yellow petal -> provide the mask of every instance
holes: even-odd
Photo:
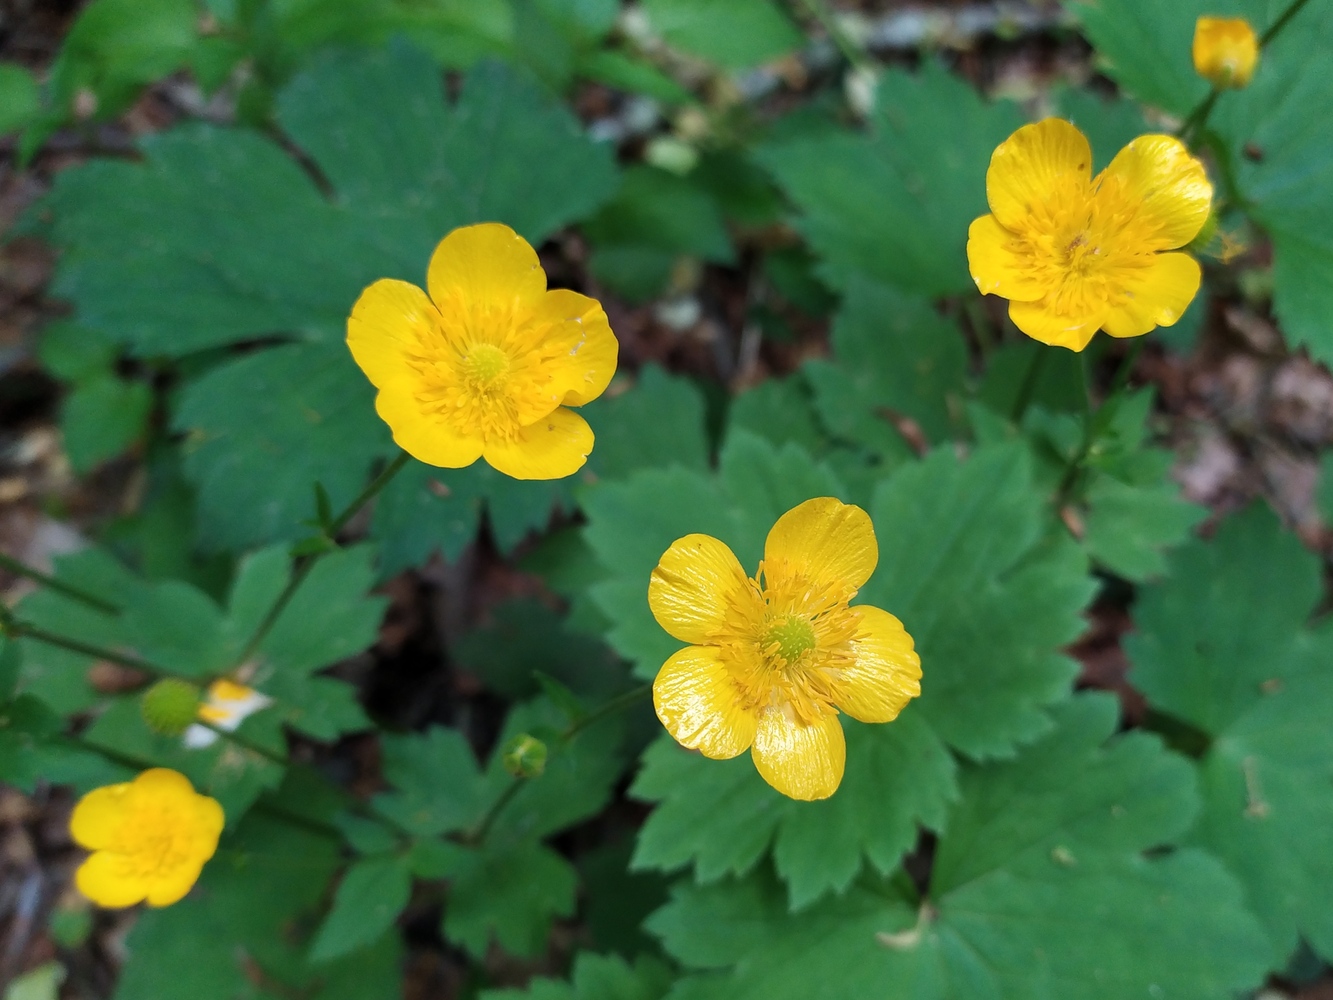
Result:
[[[878,549],[870,517],[863,509],[829,497],[808,500],[782,515],[767,535],[764,555],[766,572],[783,566],[808,576],[818,582],[849,590],[859,589],[870,577],[877,563]]]
[[[202,871],[203,861],[196,864],[177,864],[166,875],[157,877],[151,884],[144,898],[150,907],[162,907],[172,905],[187,895],[198,879]]]
[[[1072,316],[1049,309],[1045,300],[1035,302],[1011,301],[1008,312],[1011,319],[1023,334],[1048,345],[1064,347],[1076,352],[1083,351],[1101,325],[1102,315],[1089,316],[1085,315]]]
[[[1112,198],[1112,204],[1119,205],[1123,199],[1132,215],[1133,230],[1144,232],[1148,242],[1142,249],[1157,250],[1177,248],[1189,243],[1201,230],[1211,210],[1212,189],[1203,166],[1180,140],[1168,135],[1144,135],[1135,139],[1120,151],[1096,182],[1098,202]]]
[[[1055,195],[1066,197],[1086,190],[1090,182],[1092,158],[1088,141],[1076,127],[1063,119],[1050,118],[1021,127],[999,146],[992,155],[986,181],[988,203],[998,222],[1009,229],[1020,229],[1030,217],[1035,206],[1048,202]]]
[[[75,842],[84,848],[95,850],[108,846],[112,841],[123,817],[127,797],[129,793],[130,783],[122,783],[95,789],[84,795],[77,804],[70,818],[70,833]]]
[[[757,721],[755,714],[744,707],[740,693],[721,659],[720,649],[708,646],[689,646],[670,657],[660,670],[653,684],[654,707],[665,729],[682,745],[713,759],[730,759],[744,752],[753,743]]]
[[[87,859],[76,871],[75,884],[79,891],[90,900],[100,906],[110,908],[119,908],[135,905],[146,897],[148,888],[142,876],[136,874],[125,858],[100,850]]]
[[[411,392],[391,387],[381,390],[376,397],[376,411],[389,427],[396,444],[419,461],[432,466],[447,468],[462,468],[470,465],[482,456],[484,440],[479,436],[462,436],[437,414],[424,410]]]
[[[502,328],[515,325],[524,319],[540,304],[546,289],[546,278],[534,249],[510,227],[496,223],[485,223],[455,229],[442,240],[434,252],[429,265],[427,283],[430,296],[445,316],[467,323],[484,323]]]
[[[675,638],[685,642],[704,645],[715,640],[723,629],[729,606],[758,601],[739,562],[730,548],[718,539],[702,534],[691,534],[676,540],[663,555],[650,576],[648,598],[651,611],[662,628]]]
[[[1010,245],[1014,237],[991,214],[975,219],[969,228],[967,251],[970,272],[979,290],[984,294],[995,294],[1013,300],[1034,301],[1043,297],[1048,290],[1012,251]]]
[[[764,710],[760,717],[752,749],[752,756],[759,774],[780,793],[794,799],[809,801],[827,798],[837,790],[844,772],[846,753],[845,737],[837,715],[829,712],[811,725],[803,725],[793,719],[780,707],[771,707]]]
[[[487,462],[499,472],[517,479],[547,480],[567,477],[583,466],[594,445],[594,435],[586,421],[576,413],[562,407],[533,424],[523,427],[513,441],[486,442],[482,453]]]
[[[547,358],[543,369],[551,378],[559,395],[556,401],[568,406],[580,406],[600,396],[615,373],[618,355],[618,343],[611,329],[605,312],[596,300],[569,290],[555,290],[545,293],[530,322],[551,324],[541,347]]]
[[[1192,301],[1200,286],[1202,269],[1194,258],[1184,253],[1161,253],[1150,257],[1150,265],[1135,273],[1125,287],[1128,298],[1114,309],[1103,324],[1103,329],[1114,337],[1132,337],[1146,334],[1157,326],[1171,326],[1177,321]]]
[[[225,825],[225,814],[219,802],[208,796],[196,794],[193,804],[193,820],[195,824],[195,834],[196,848],[203,856],[202,860],[207,860],[215,853],[218,841]]]
[[[417,378],[407,362],[407,357],[435,354],[445,348],[444,335],[440,314],[423,290],[409,283],[390,279],[381,279],[364,290],[353,307],[347,326],[347,343],[355,360],[372,384],[381,389],[415,383]]]
[[[911,637],[896,616],[875,607],[863,606],[856,609],[862,614],[856,640],[851,643],[855,665],[842,671],[837,707],[859,721],[869,723],[891,722],[909,701],[920,694],[920,660]]]
[[[151,768],[140,773],[131,784],[132,793],[137,797],[147,797],[182,800],[186,800],[196,794],[190,781],[183,774],[168,768]]]

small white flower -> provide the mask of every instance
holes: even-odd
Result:
[[[273,699],[253,689],[226,679],[218,679],[210,685],[205,699],[198,712],[198,719],[224,732],[233,732],[250,716],[273,704]],[[208,747],[218,739],[218,732],[208,726],[195,724],[186,729],[183,739],[185,747],[192,749]]]

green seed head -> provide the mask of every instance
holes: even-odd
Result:
[[[200,702],[200,689],[186,681],[166,677],[156,682],[143,693],[141,700],[141,713],[145,722],[152,731],[167,736],[179,736],[195,721]]]
[[[788,617],[786,620],[772,626],[767,633],[764,640],[764,648],[769,649],[776,643],[778,653],[789,663],[793,662],[806,652],[814,648],[816,644],[816,636],[810,623],[802,618]]]

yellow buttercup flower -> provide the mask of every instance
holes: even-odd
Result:
[[[861,508],[826,497],[809,500],[784,514],[767,535],[764,557],[754,578],[749,578],[728,546],[711,536],[695,533],[674,541],[650,576],[649,603],[655,618],[673,637],[692,644],[667,659],[652,686],[658,719],[678,742],[713,759],[730,759],[750,748],[757,771],[776,790],[794,799],[819,800],[834,794],[844,773],[846,747],[838,710],[866,723],[890,722],[919,691],[920,662],[912,640],[898,619],[877,607],[848,605],[876,568],[878,550],[870,518]]]
[[[410,283],[382,278],[363,292],[349,317],[347,341],[355,360],[378,390],[376,408],[399,446],[423,463],[457,469],[483,458],[498,471],[517,479],[553,479],[571,475],[583,465],[593,446],[594,434],[584,419],[568,408],[591,402],[604,391],[616,369],[618,345],[599,302],[569,290],[547,291],[545,274],[532,247],[508,226],[482,223],[454,230],[439,243],[428,266],[427,293]]]
[[[1082,351],[1099,328],[1116,337],[1135,337],[1177,322],[1201,286],[1200,265],[1186,253],[1168,252],[1191,242],[1209,216],[1213,191],[1202,164],[1174,136],[1146,135],[1131,141],[1095,179],[1091,172],[1092,154],[1086,137],[1069,122],[1054,118],[1020,128],[994,151],[987,174],[987,197],[992,212],[971,223],[967,249],[970,271],[980,291],[1010,299],[1009,316],[1023,333],[1041,342]]]
[[[1216,88],[1243,88],[1250,82],[1258,62],[1260,49],[1258,37],[1249,23],[1242,18],[1200,17],[1196,23],[1192,49],[1195,70]]]
[[[103,907],[127,907],[146,900],[149,906],[167,906],[182,899],[198,879],[204,864],[213,856],[224,825],[224,812],[216,800],[196,793],[187,778],[173,770],[158,768],[142,772],[131,782],[102,787],[82,796],[72,815],[69,828],[74,841],[93,852],[76,872],[76,886],[85,896]]]

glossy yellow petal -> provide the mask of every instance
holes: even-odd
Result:
[[[100,850],[87,859],[76,871],[75,884],[79,891],[91,901],[102,907],[117,908],[132,906],[143,900],[148,893],[142,876],[135,871],[133,864],[123,857]]]
[[[556,388],[556,402],[569,406],[580,406],[600,396],[615,373],[618,355],[618,344],[602,306],[596,300],[569,290],[554,290],[546,293],[529,322],[550,325],[542,345],[542,353],[547,358],[542,372],[549,377]]]
[[[522,428],[513,440],[486,443],[482,453],[487,462],[499,472],[517,479],[547,480],[567,477],[582,467],[594,445],[594,435],[586,421],[576,413],[562,407],[535,423]]]
[[[986,179],[988,203],[998,222],[1008,229],[1019,230],[1027,225],[1035,207],[1045,204],[1056,196],[1068,198],[1086,190],[1090,181],[1092,158],[1088,141],[1076,127],[1063,119],[1049,118],[1040,122],[1021,127],[993,151]]]
[[[461,436],[440,415],[423,410],[413,394],[383,388],[376,397],[375,408],[381,419],[390,427],[395,444],[418,460],[429,465],[446,468],[462,468],[470,465],[483,455],[483,441],[481,436]]]
[[[921,666],[912,639],[896,616],[875,607],[863,606],[856,609],[862,614],[857,637],[851,644],[856,664],[841,671],[837,707],[859,721],[867,723],[885,723],[894,720],[907,702],[920,694]]]
[[[70,833],[75,842],[84,848],[95,850],[108,846],[112,841],[124,814],[130,783],[121,783],[92,790],[79,800],[70,818]]]
[[[510,227],[497,223],[484,223],[455,229],[442,240],[434,252],[429,265],[427,282],[430,295],[448,321],[468,324],[493,323],[505,328],[516,325],[538,307],[546,290],[546,278],[534,249]]]
[[[153,881],[144,898],[150,907],[164,907],[174,904],[186,896],[199,878],[204,861],[197,863],[182,863],[175,866],[170,871]]]
[[[1096,181],[1096,199],[1122,209],[1132,217],[1132,226],[1141,250],[1162,250],[1180,247],[1190,242],[1201,230],[1211,210],[1212,188],[1203,165],[1180,140],[1168,135],[1144,135],[1135,139],[1121,150]]]
[[[663,555],[650,576],[648,595],[649,606],[658,623],[673,637],[685,642],[700,644],[715,642],[723,630],[729,606],[758,602],[741,565],[730,548],[718,539],[702,534],[691,534],[676,540]]]
[[[1027,262],[1018,258],[1011,248],[1014,235],[1000,225],[993,214],[975,219],[969,228],[967,251],[970,272],[979,290],[984,294],[995,294],[1013,300],[1034,301],[1043,297],[1049,289]]]
[[[780,707],[769,707],[761,713],[751,752],[756,768],[765,781],[782,794],[794,799],[809,801],[828,798],[837,790],[845,769],[846,749],[845,738],[838,715],[829,713],[810,725],[802,725]]]
[[[743,706],[741,694],[722,661],[720,649],[709,646],[689,646],[670,657],[660,670],[653,684],[654,705],[659,719],[674,739],[685,747],[698,750],[705,756],[716,759],[730,759],[744,752],[753,743],[757,722],[755,714]]]
[[[1250,82],[1259,59],[1260,42],[1252,26],[1244,18],[1201,17],[1197,20],[1192,49],[1193,62],[1196,71],[1214,86],[1220,88],[1242,88]]]
[[[1011,301],[1008,312],[1011,319],[1024,334],[1048,345],[1064,347],[1077,352],[1085,348],[1101,325],[1102,315],[1089,316],[1085,315],[1071,316],[1051,309],[1043,299],[1037,302]]]
[[[1184,253],[1164,253],[1151,256],[1149,265],[1134,274],[1125,286],[1128,298],[1110,313],[1102,328],[1114,337],[1132,337],[1146,334],[1157,326],[1171,326],[1178,320],[1197,294],[1201,281],[1201,269],[1196,260]]]
[[[838,589],[857,590],[868,580],[877,564],[878,550],[871,519],[864,510],[831,497],[822,497],[806,501],[782,515],[767,535],[764,558],[766,572],[776,572],[783,566]]]
[[[151,768],[140,773],[131,784],[132,793],[136,796],[159,796],[175,798],[182,798],[196,794],[190,780],[179,772],[168,768]]]
[[[415,384],[417,378],[406,358],[435,352],[444,349],[444,334],[439,313],[423,290],[407,282],[382,278],[364,290],[354,305],[347,324],[347,343],[355,360],[372,384],[381,389]]]

